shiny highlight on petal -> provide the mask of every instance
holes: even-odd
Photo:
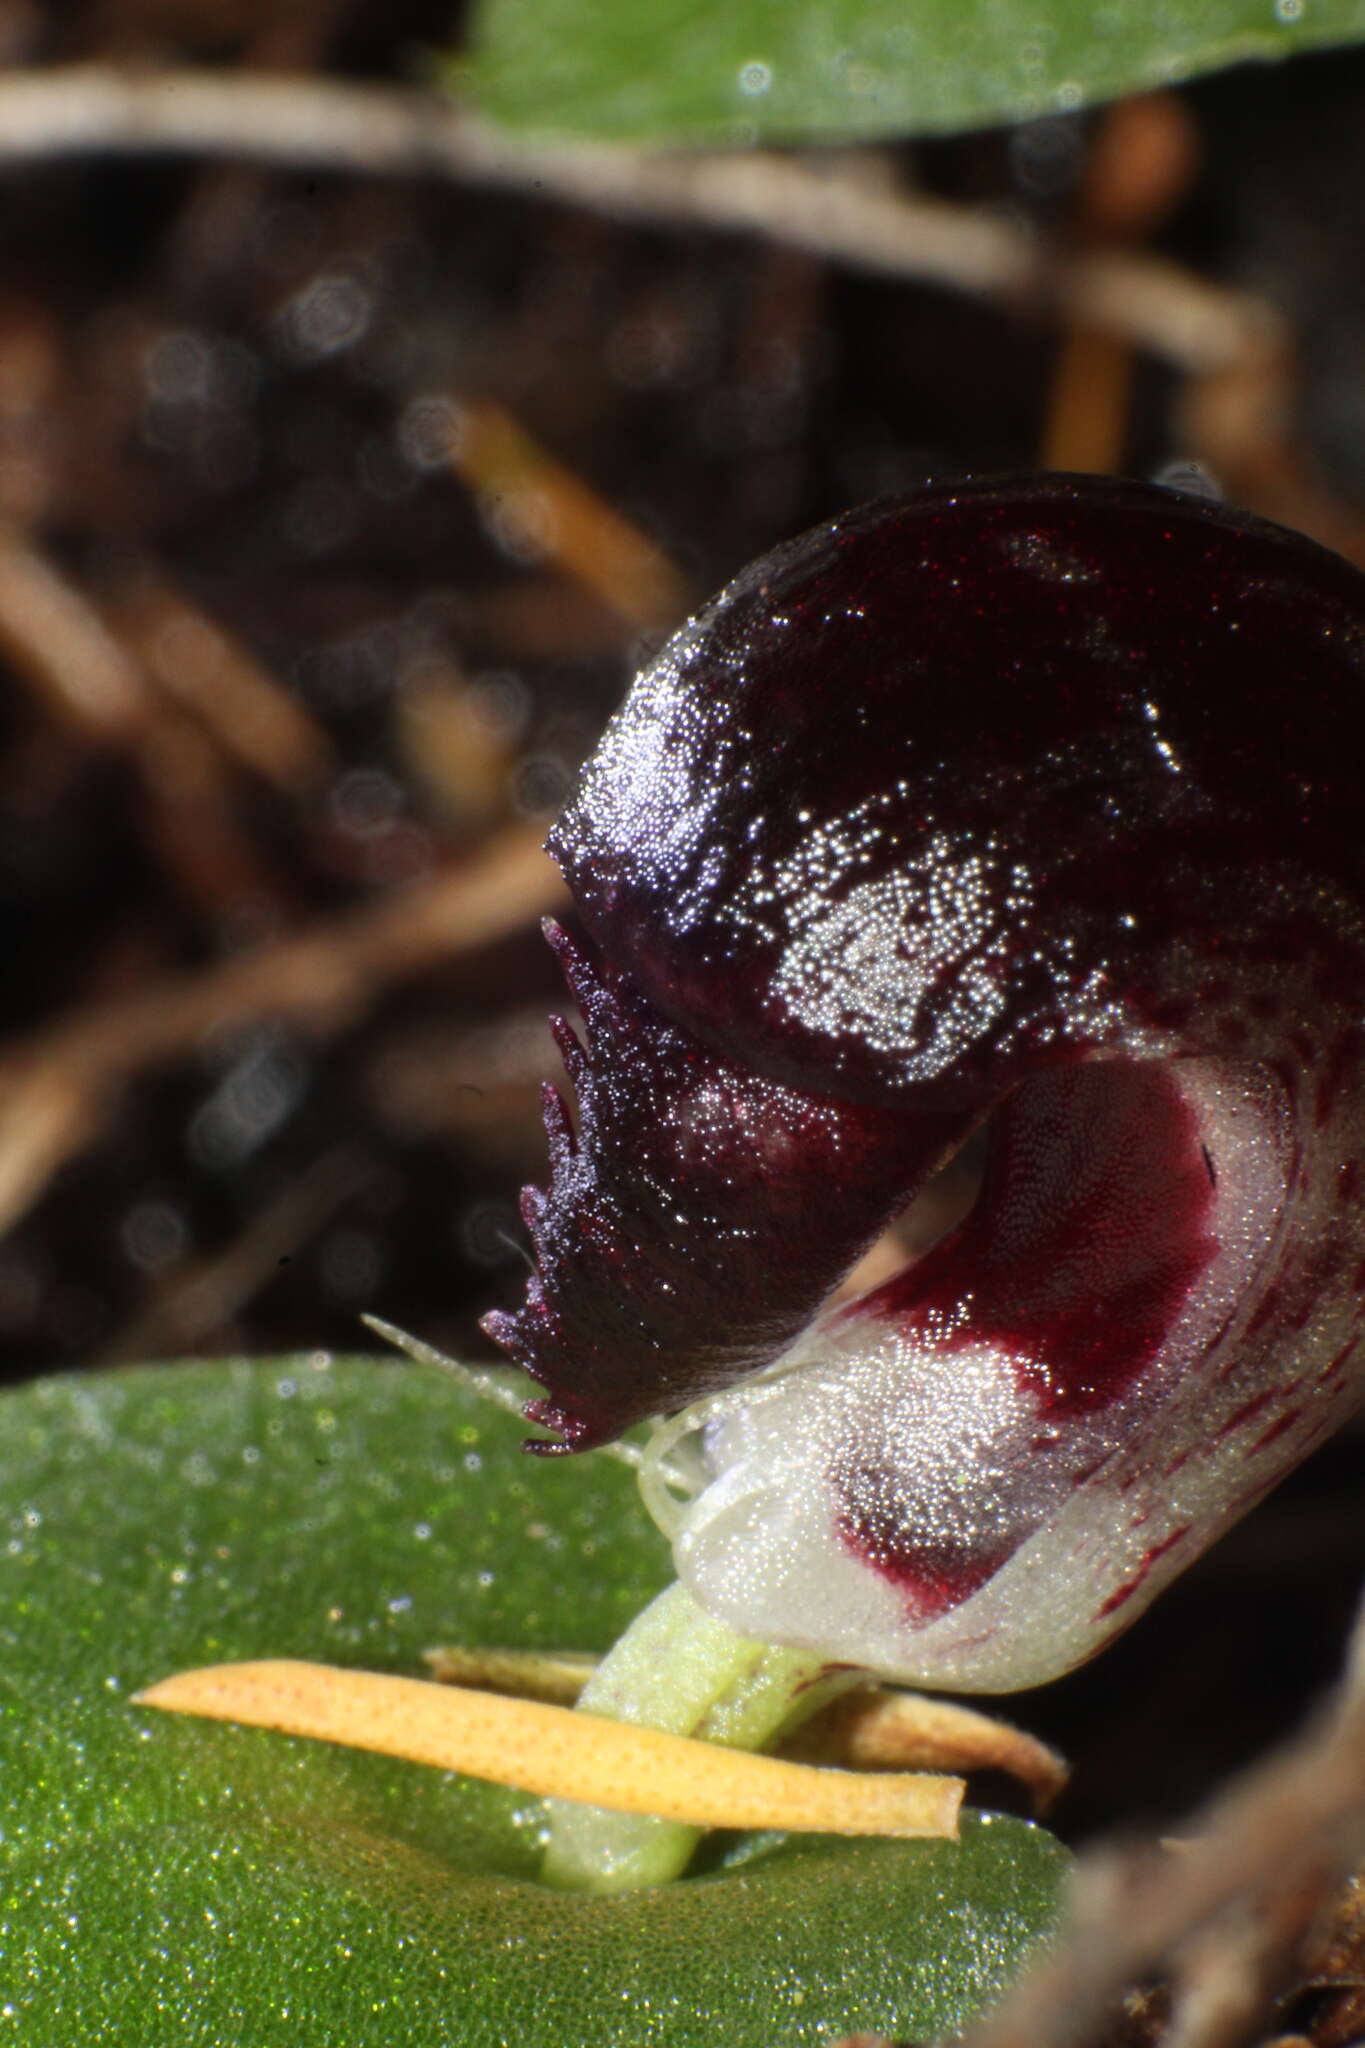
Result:
[[[586,1045],[559,1029],[581,1120],[551,1109],[551,1186],[526,1202],[538,1265],[524,1308],[486,1326],[547,1392],[529,1412],[576,1450],[645,1417],[662,1418],[644,1489],[694,1600],[732,1629],[924,1686],[999,1691],[1042,1682],[1094,1654],[1365,1397],[1365,847],[1358,768],[1365,755],[1365,577],[1303,537],[1156,487],[1086,476],[970,481],[848,513],[746,569],[636,680],[550,838],[575,898],[575,937],[556,941],[584,1016]],[[976,1207],[939,1243],[858,1301],[827,1305],[858,1257],[970,1138],[987,1160]]]

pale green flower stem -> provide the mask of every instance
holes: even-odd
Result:
[[[644,1609],[596,1669],[577,1702],[579,1709],[612,1719],[751,1751],[764,1748],[867,1674],[848,1670],[834,1672],[819,1656],[742,1638],[702,1611],[681,1584],[673,1584]],[[608,1811],[561,1799],[551,1799],[551,1832],[542,1870],[543,1880],[558,1887],[605,1892],[658,1884],[682,1874],[702,1831],[679,1823]]]

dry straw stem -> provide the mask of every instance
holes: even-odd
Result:
[[[1029,1789],[1037,1811],[1045,1812],[1065,1786],[1069,1770],[1064,1760],[1036,1739],[989,1716],[949,1702],[899,1690],[869,1685],[845,1694],[808,1719],[777,1747],[787,1759],[860,1771],[930,1771],[962,1773],[994,1768],[1014,1776]],[[425,1652],[425,1661],[437,1681],[572,1706],[598,1664],[591,1656],[454,1646]]]
[[[1069,1774],[1065,1760],[1042,1742],[998,1719],[948,1701],[893,1689],[868,1686],[841,1696],[799,1728],[782,1747],[783,1754],[855,1769],[891,1769],[966,1772],[997,1770],[1014,1777],[1028,1790],[1036,1813],[1046,1813],[1064,1788]]]
[[[573,1707],[601,1660],[583,1653],[559,1653],[459,1646],[443,1646],[422,1653],[434,1682],[569,1707]]]
[[[1282,334],[1280,318],[1263,302],[1127,249],[1067,257],[1040,244],[1027,226],[995,214],[899,191],[864,175],[867,156],[828,152],[799,159],[762,152],[671,153],[586,145],[539,146],[498,130],[434,93],[348,84],[307,77],[187,70],[135,72],[97,64],[11,72],[0,79],[0,164],[88,154],[167,152],[232,156],[280,166],[388,175],[449,177],[548,196],[620,218],[750,231],[833,260],[987,295],[1050,300],[1069,317],[1120,333],[1192,373],[1219,370]]]
[[[1057,1946],[967,2041],[967,2048],[1075,2048],[1091,2039],[1125,1986],[1160,1967],[1175,1967],[1178,1989],[1175,2043],[1180,2048],[1221,2048],[1249,2032],[1244,1986],[1267,1996],[1288,1954],[1365,1854],[1365,1612],[1362,1608],[1340,1697],[1294,1744],[1255,1770],[1190,1822],[1187,1845],[1177,1850],[1146,1844],[1085,1857],[1075,1875],[1068,1918]]]
[[[335,1742],[615,1811],[649,1815],[690,1826],[954,1838],[963,1787],[959,1779],[896,1773],[857,1774],[819,1769],[605,1719],[568,1708],[413,1679],[284,1659],[201,1668],[166,1679],[135,1697],[135,1703]]]

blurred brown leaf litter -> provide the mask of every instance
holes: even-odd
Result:
[[[564,1001],[536,927],[560,889],[538,843],[633,668],[694,603],[762,549],[849,504],[937,477],[1058,462],[1212,485],[1365,560],[1364,232],[1365,58],[1350,52],[1224,75],[1142,102],[897,148],[709,163],[574,168],[460,127],[425,161],[402,141],[424,50],[459,37],[449,9],[422,1],[0,0],[0,111],[35,80],[207,78],[244,146],[47,145],[0,141],[0,927],[10,943],[0,1075],[0,1345],[7,1377],[143,1355],[368,1345],[357,1318],[373,1310],[458,1355],[488,1356],[475,1319],[522,1286],[518,1186],[544,1171],[537,1089],[556,1067],[543,1015]],[[1170,1820],[1293,1728],[1336,1672],[1360,1569],[1359,1431],[1282,1489],[1099,1664],[1028,1700],[1027,1725],[1074,1760],[1062,1832]],[[1294,1934],[1298,1992],[1277,2008],[1284,2041],[1364,2039],[1359,1890]],[[290,147],[253,80],[339,107],[331,143]],[[1115,2024],[1146,2040],[1171,2006],[1134,1996]]]

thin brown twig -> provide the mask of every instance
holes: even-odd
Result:
[[[517,826],[497,837],[476,860],[371,905],[222,963],[202,974],[168,979],[121,1001],[83,1012],[10,1050],[0,1061],[0,1230],[7,1228],[38,1198],[56,1168],[92,1137],[118,1088],[145,1066],[190,1054],[206,1037],[264,1016],[283,1017],[317,1037],[330,1036],[368,1009],[386,986],[515,931],[563,902],[563,883],[542,850],[540,828]]]
[[[29,536],[11,525],[0,525],[0,645],[14,672],[66,726],[95,746],[125,753],[135,764],[149,798],[142,824],[180,890],[216,916],[222,907],[225,876],[239,893],[268,903],[274,895],[274,881],[238,821],[228,788],[234,754],[239,762],[251,744],[244,732],[229,740],[233,705],[243,715],[237,723],[255,732],[255,767],[263,771],[260,700],[268,687],[260,678],[254,697],[245,697],[232,675],[223,677],[214,716],[200,706],[198,720],[188,715],[168,688],[157,686],[116,620],[107,619],[83,588]]]
[[[147,720],[150,707],[143,677],[84,595],[28,537],[9,524],[0,525],[0,648],[12,659],[16,672],[38,691],[62,722],[98,744],[129,745]]]
[[[136,748],[150,726],[162,716],[163,694],[192,712],[228,756],[286,789],[318,780],[331,759],[328,742],[316,723],[221,627],[145,570],[116,591],[111,620],[33,538],[11,523],[0,522],[0,647],[62,722],[97,744]]]
[[[1090,2038],[1106,2011],[1129,1983],[1185,1951],[1185,2013],[1194,1997],[1188,1944],[1203,1941],[1210,1966],[1221,1971],[1248,1915],[1266,1920],[1253,1966],[1260,1972],[1286,1928],[1267,1902],[1300,1893],[1299,1926],[1305,1926],[1365,1853],[1365,1610],[1362,1606],[1339,1700],[1287,1749],[1259,1766],[1190,1823],[1190,1846],[1176,1853],[1153,1844],[1092,1854],[1079,1865],[1072,1888],[1068,1919],[1058,1944],[967,2040],[968,2048],[1069,2048]],[[1210,2014],[1222,2026],[1226,2006]]]
[[[1028,225],[990,211],[909,192],[869,173],[868,153],[650,152],[623,147],[537,144],[500,130],[434,92],[344,83],[332,79],[180,69],[140,72],[92,63],[0,75],[0,165],[81,155],[167,152],[367,175],[450,178],[550,198],[623,220],[752,233],[840,264],[1051,311],[1061,323],[1146,350],[1191,379],[1180,423],[1189,448],[1238,500],[1365,560],[1365,522],[1302,465],[1283,430],[1293,372],[1290,325],[1270,302],[1132,248],[1063,249],[1040,239]]]
[[[1259,513],[1306,533],[1359,564],[1365,564],[1365,517],[1358,505],[1338,496],[1305,460],[1295,428],[1295,364],[1288,344],[1251,349],[1218,369],[1189,378],[1179,403],[1177,430],[1234,500],[1254,506]]]
[[[1121,333],[1189,371],[1213,371],[1282,329],[1278,314],[1256,297],[1201,280],[1174,265],[1126,250],[1066,258],[1043,246],[1025,225],[990,212],[891,189],[850,171],[837,151],[800,160],[764,152],[684,154],[590,145],[537,145],[498,129],[434,93],[298,77],[179,69],[138,73],[97,64],[14,72],[0,79],[0,164],[94,154],[226,154],[291,167],[385,175],[453,177],[568,201],[621,218],[749,231],[860,267],[990,295],[1050,299],[1071,317]]]
[[[1365,560],[1365,522],[1302,465],[1284,430],[1293,373],[1289,324],[1270,302],[1132,248],[1060,250],[1017,219],[899,189],[891,180],[870,176],[868,153],[650,152],[623,147],[536,144],[498,129],[437,93],[288,75],[182,69],[139,71],[90,63],[0,74],[0,166],[82,155],[166,153],[234,157],[265,165],[377,175],[461,179],[576,205],[623,220],[746,232],[857,268],[1050,310],[1061,322],[1147,350],[1191,378],[1181,423],[1189,448],[1238,500]]]
[[[341,1207],[373,1179],[377,1165],[355,1146],[342,1144],[329,1149],[291,1179],[274,1198],[254,1214],[244,1230],[224,1250],[173,1274],[101,1352],[96,1364],[179,1355],[214,1337],[274,1274],[279,1265],[313,1240]]]
[[[1178,96],[1165,91],[1121,101],[1109,108],[1096,130],[1071,229],[1076,246],[1087,251],[1137,250],[1176,203],[1193,176],[1197,154],[1193,117]],[[1113,471],[1122,469],[1127,439],[1135,353],[1131,338],[1072,318],[1064,322],[1046,412],[1040,467],[1063,470]]]
[[[333,763],[333,748],[318,722],[221,626],[150,570],[142,570],[113,592],[108,608],[113,622],[159,690],[195,717],[229,758],[286,793],[299,793],[321,784]]]
[[[674,626],[695,603],[695,595],[668,556],[617,509],[607,503],[580,476],[550,455],[509,411],[490,400],[473,400],[456,407],[450,442],[450,459],[467,484],[484,500],[501,503],[505,516],[527,529],[541,558],[552,560],[635,627]]]

